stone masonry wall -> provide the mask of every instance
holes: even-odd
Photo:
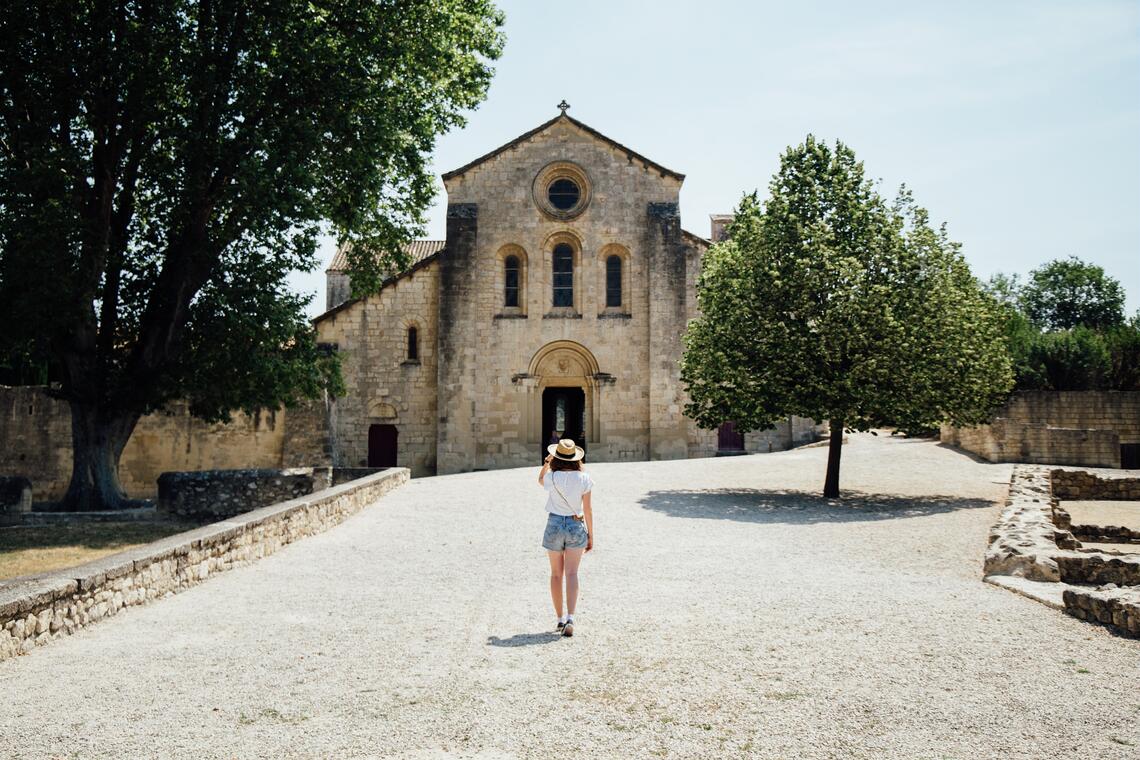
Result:
[[[320,342],[337,344],[347,394],[333,401],[328,420],[332,462],[338,466],[361,467],[368,465],[368,432],[372,424],[391,424],[397,427],[397,465],[410,468],[415,477],[434,474],[436,467],[436,395],[439,264],[433,262],[383,288],[379,293],[326,316],[316,323]],[[417,328],[419,358],[415,361],[408,359],[408,327]]]
[[[1140,637],[1140,587],[1125,587],[1105,586],[1100,588],[1070,588],[1063,591],[1063,599],[1067,613],[1080,619],[1104,624],[1115,627],[1120,633],[1135,637]]]
[[[1087,430],[1112,430],[1118,433],[1121,443],[1140,443],[1140,391],[1027,391],[1013,394],[997,416],[1022,422],[1044,424],[1054,427]]]
[[[687,432],[674,389],[679,371],[666,347],[679,340],[684,327],[686,247],[676,215],[650,219],[650,203],[676,209],[681,182],[562,120],[514,147],[446,181],[450,207],[477,206],[473,245],[463,262],[452,260],[456,275],[441,283],[449,300],[464,302],[441,310],[441,330],[448,330],[446,347],[441,337],[441,354],[451,350],[456,373],[440,368],[440,472],[534,464],[549,431],[541,431],[542,395],[546,387],[582,387],[586,393],[588,450],[591,461],[638,460],[686,455]],[[541,212],[533,200],[535,178],[552,161],[572,161],[589,176],[590,202],[578,217],[560,221]],[[568,242],[576,252],[573,308],[551,307],[552,248],[560,242]],[[522,301],[517,311],[503,308],[500,258],[508,251],[522,260]],[[623,257],[625,271],[622,307],[605,307],[605,257],[612,252]],[[466,227],[449,219],[447,258],[458,258],[453,232],[465,235]],[[566,345],[565,354],[543,364],[537,361],[544,347]],[[571,374],[586,365],[596,365],[599,378]],[[651,437],[651,423],[660,426],[655,439]],[[654,310],[660,312],[660,326],[653,324]],[[650,360],[655,339],[657,361]]]
[[[1140,500],[1140,477],[1132,477],[1110,472],[1092,472],[1080,470],[1052,469],[1051,476],[1053,495],[1058,499],[1067,501],[1112,500]]]
[[[163,513],[205,522],[219,520],[248,512],[267,505],[303,496],[328,487],[331,483],[331,467],[318,468],[213,470],[193,472],[167,472],[158,477],[158,511]]]
[[[1020,462],[1116,468],[1120,466],[1120,444],[1140,442],[1140,392],[1053,392],[1036,391],[1015,393],[995,415],[992,424],[969,428],[942,427],[941,441],[967,450],[993,462]]]
[[[157,494],[157,478],[162,472],[247,467],[282,467],[287,441],[293,440],[289,464],[320,465],[329,461],[322,441],[328,438],[322,427],[325,419],[322,402],[296,410],[263,411],[251,416],[238,412],[229,423],[211,424],[192,418],[185,403],[175,402],[165,410],[142,417],[120,459],[120,479],[129,496],[137,498],[154,498]],[[0,475],[23,476],[31,481],[35,501],[53,500],[64,496],[70,477],[72,460],[70,414],[67,403],[50,397],[44,387],[0,387]]]
[[[143,604],[203,582],[212,575],[261,558],[300,538],[327,530],[407,481],[408,470],[395,468],[308,496],[274,505],[73,568],[0,585],[0,660],[26,652],[135,605]]]

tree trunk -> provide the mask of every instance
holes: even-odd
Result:
[[[59,511],[90,511],[122,509],[135,506],[139,503],[128,499],[119,481],[119,458],[139,418],[139,414],[132,412],[107,413],[97,406],[73,400],[70,405],[72,421],[73,470],[67,493],[58,505]]]
[[[839,498],[839,478],[844,428],[844,424],[842,420],[833,419],[829,421],[830,431],[829,451],[824,490],[824,498]]]

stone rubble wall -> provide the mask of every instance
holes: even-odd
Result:
[[[262,469],[212,470],[207,471],[163,473],[159,478],[158,512],[205,522],[226,518],[268,505],[309,494],[377,472],[376,468],[353,468],[309,467],[278,470]]]
[[[1066,583],[1100,585],[1110,583],[1125,586],[1140,586],[1140,555],[1126,555],[1118,556],[1096,553],[1087,553],[1069,552],[1057,556],[1056,560],[1060,574],[1060,581]]]
[[[1066,612],[1081,619],[1110,625],[1127,635],[1140,635],[1140,554],[1116,555],[1080,549],[1081,545],[1069,530],[1071,516],[1058,505],[1058,498],[1089,499],[1089,494],[1120,493],[1115,483],[1126,483],[1124,493],[1131,493],[1130,478],[1114,473],[1088,473],[1026,465],[1014,467],[1008,496],[999,521],[992,527],[984,565],[984,576],[1016,576],[1030,580],[1081,585],[1066,588],[1062,595]]]
[[[0,660],[27,652],[119,612],[128,607],[143,604],[201,583],[212,575],[266,556],[301,538],[327,530],[408,481],[409,473],[406,468],[392,468],[309,496],[283,502],[117,554],[77,567],[0,584]]]
[[[1066,612],[1080,619],[1112,626],[1121,633],[1140,638],[1140,587],[1122,588],[1109,584],[1096,589],[1086,588],[1066,589],[1063,594]]]
[[[326,401],[318,400],[290,409],[264,410],[252,415],[236,412],[228,423],[206,423],[191,416],[186,402],[174,402],[163,410],[141,417],[120,458],[120,480],[129,497],[153,499],[157,494],[157,479],[162,472],[253,467],[274,468],[331,464]],[[59,500],[66,492],[72,469],[71,420],[68,402],[52,397],[43,386],[0,387],[0,475],[25,477],[31,482],[35,501]]]
[[[997,411],[991,424],[968,428],[942,427],[941,442],[972,452],[992,462],[1015,462],[1120,468],[1120,444],[1140,442],[1140,391],[1088,391],[1072,392],[1028,391],[1013,394],[1002,408]]]
[[[1060,572],[1055,556],[1058,552],[1058,529],[1052,519],[1053,500],[1050,489],[1049,474],[1046,469],[1032,466],[1020,466],[1013,469],[1009,492],[998,522],[992,527],[984,562],[984,575],[1008,575],[1022,577],[1030,580],[1056,582],[1060,580]]]
[[[1130,500],[1140,500],[1140,478],[1112,471],[1091,472],[1084,470],[1053,469],[1050,474],[1054,496],[1058,499],[1067,501]]]

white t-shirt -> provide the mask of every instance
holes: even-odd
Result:
[[[572,516],[582,514],[582,496],[592,490],[593,482],[589,475],[581,471],[551,471],[546,474],[544,481],[544,487],[548,495],[546,506],[546,511],[555,515]]]

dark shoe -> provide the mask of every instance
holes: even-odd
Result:
[[[573,619],[569,619],[562,628],[562,635],[565,637],[569,637],[573,636],[574,627],[574,623]]]
[[[566,624],[564,622],[560,621],[557,624],[556,630],[560,633],[562,632]]]

